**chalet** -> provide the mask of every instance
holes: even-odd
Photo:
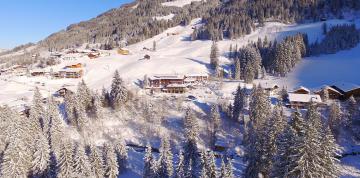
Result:
[[[54,77],[65,78],[81,78],[83,75],[83,69],[81,68],[67,68],[63,69],[58,72],[54,75]]]
[[[45,70],[41,69],[35,69],[31,71],[31,76],[42,76],[46,74]]]
[[[345,99],[345,100],[351,97],[352,96],[356,97],[354,98],[359,98],[360,96],[360,86],[355,84],[347,83],[341,83],[331,86],[333,88],[337,90],[343,94],[343,99]]]
[[[207,81],[208,81],[208,75],[206,74],[188,74],[186,75],[185,76],[185,80],[187,79],[191,81],[192,80],[193,80],[199,83],[203,83]]]
[[[302,86],[298,88],[293,91],[292,92],[292,93],[297,94],[309,94],[312,92],[307,88]]]
[[[92,52],[87,55],[90,59],[95,59],[99,57],[100,57],[100,53],[96,52]]]
[[[70,90],[66,88],[63,88],[59,89],[56,93],[56,95],[62,97],[66,97],[64,96],[68,93],[72,94],[73,92]]]
[[[328,93],[329,99],[334,100],[338,100],[343,99],[344,95],[344,93],[330,86],[326,86],[328,85],[324,86],[319,90],[315,91],[314,93],[319,95],[323,97],[324,97],[325,90]]]
[[[67,66],[64,67],[66,68],[82,68],[82,64],[80,63],[76,64]]]
[[[117,51],[118,54],[123,55],[129,55],[130,54],[130,50],[129,50],[125,48],[119,48]]]
[[[318,104],[322,103],[322,101],[320,95],[314,94],[316,95],[310,94],[306,94],[292,93],[288,93],[289,106],[292,108],[296,108],[303,109],[307,107],[307,106],[310,102],[314,102]]]
[[[186,91],[186,85],[182,84],[168,84],[170,85],[166,85],[162,90],[162,92],[169,93],[174,93],[178,94],[185,93]]]
[[[163,88],[170,84],[184,84],[184,76],[182,75],[154,75],[148,78],[149,82],[149,87],[154,88]]]

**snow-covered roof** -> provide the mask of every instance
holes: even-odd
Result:
[[[193,78],[186,78],[185,77],[184,82],[195,82],[197,80]]]
[[[60,70],[60,72],[79,72],[83,70],[82,68],[68,68]]]
[[[323,85],[323,86],[316,88],[315,87],[315,92],[320,92],[325,89],[328,90],[330,90],[337,93],[342,94],[341,92],[336,89],[332,87],[327,85]]]
[[[195,74],[196,73],[192,74],[186,74],[185,77],[208,77],[208,74],[204,74],[206,73],[202,74],[201,73]]]
[[[174,87],[179,88],[186,88],[186,85],[184,84],[170,84],[165,87],[167,88],[176,88]]]
[[[290,94],[288,94],[289,98],[288,96],[290,102],[297,102],[308,103],[312,101],[317,103],[321,103],[322,101],[320,95],[303,94],[288,93]]]
[[[309,94],[311,91],[309,89],[303,86],[299,86],[301,87],[295,89],[294,92],[301,90],[304,90],[308,92]]]
[[[340,89],[345,92],[347,92],[355,89],[360,88],[360,86],[356,84],[350,83],[337,83],[332,86],[334,86]]]
[[[149,77],[150,80],[154,80],[165,79],[184,79],[184,76],[183,75],[179,75],[173,74],[174,75],[168,74],[163,74],[161,75],[154,75]]]

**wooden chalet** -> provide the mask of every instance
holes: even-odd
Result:
[[[92,52],[87,55],[90,59],[95,59],[99,57],[100,57],[100,53],[96,52]]]
[[[356,98],[360,98],[360,86],[355,84],[347,83],[339,83],[341,84],[337,84],[330,87],[335,88],[333,89],[337,90],[343,94],[343,95],[342,99],[346,100],[352,96]]]
[[[168,93],[172,93],[181,94],[186,92],[186,85],[184,84],[170,84],[168,85],[162,89],[162,92]]]
[[[31,76],[42,76],[46,74],[46,71],[42,69],[36,69],[31,71]]]
[[[149,82],[149,87],[154,88],[163,88],[170,84],[184,84],[184,76],[182,75],[154,75],[148,78]]]
[[[322,99],[321,99],[320,95],[314,94],[306,94],[292,93],[288,93],[289,107],[294,108],[303,109],[307,107],[310,102],[314,102],[315,103],[320,104],[322,103]]]
[[[69,93],[71,94],[74,93],[70,90],[66,88],[62,88],[60,89],[56,92],[56,96],[57,95],[61,97],[65,97],[65,95]]]
[[[123,55],[129,55],[130,54],[130,50],[129,50],[125,48],[119,48],[117,51],[118,54]]]
[[[291,93],[298,94],[309,94],[312,92],[307,88],[302,86],[298,88],[291,92]]]
[[[328,93],[329,99],[334,100],[340,100],[344,98],[344,93],[330,86],[324,86],[319,90],[314,92],[314,93],[320,95],[323,99],[324,97],[325,90]]]
[[[64,67],[67,68],[82,68],[82,64],[80,63],[72,65],[71,65]]]
[[[187,84],[197,84],[204,83],[208,81],[208,75],[206,74],[187,74],[189,75],[185,75],[184,78],[184,83]]]

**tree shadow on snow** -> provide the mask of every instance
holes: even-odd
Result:
[[[206,63],[202,61],[196,59],[190,58],[185,58],[187,59],[194,62],[198,63],[205,66],[207,69],[208,73],[213,73],[213,69],[212,71],[211,66],[209,63]]]

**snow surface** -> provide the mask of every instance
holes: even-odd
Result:
[[[174,19],[172,18],[176,15],[172,13],[168,14],[170,15],[162,16],[156,16],[152,18],[155,20],[160,20],[158,21],[163,20],[169,20]]]
[[[191,2],[198,1],[202,1],[200,0],[173,0],[175,1],[171,1],[162,3],[163,6],[171,6],[182,7],[186,5],[191,4]]]

